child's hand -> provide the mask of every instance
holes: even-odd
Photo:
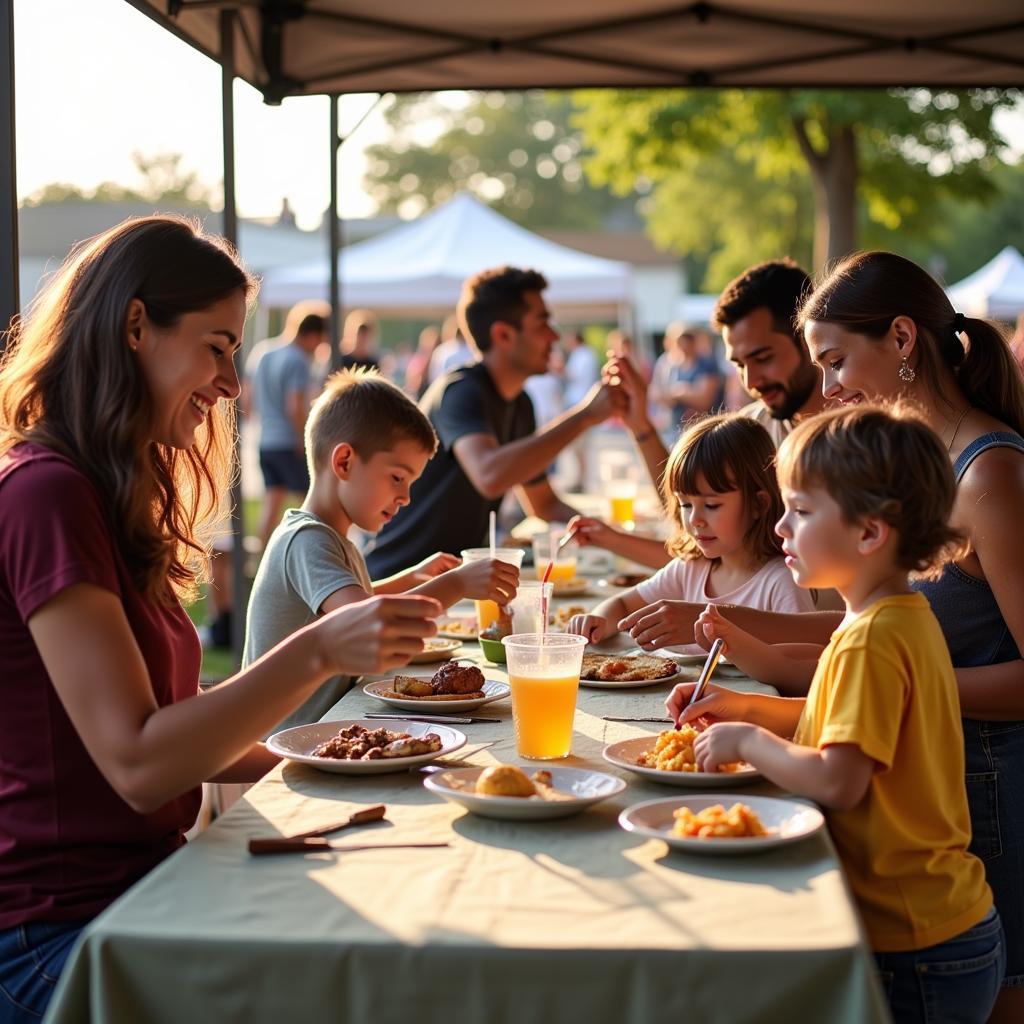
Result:
[[[742,749],[744,742],[757,727],[749,723],[737,722],[720,722],[712,725],[701,734],[694,743],[695,762],[699,771],[716,772],[721,765],[744,760]]]
[[[515,598],[521,572],[515,565],[495,559],[481,559],[468,562],[453,570],[452,574],[458,578],[463,597],[478,600],[491,600],[503,605]]]
[[[692,722],[700,717],[710,722],[734,720],[740,720],[746,717],[747,703],[744,695],[732,690],[710,685],[706,688],[704,697],[691,706],[687,706],[697,683],[683,683],[675,686],[665,701],[665,706],[669,716],[676,725]]]
[[[567,530],[580,546],[593,546],[601,548],[607,547],[608,540],[617,532],[612,527],[598,519],[579,515],[572,518],[568,523]]]
[[[639,646],[649,650],[669,646],[693,643],[694,625],[700,607],[690,602],[670,600],[661,600],[644,607],[622,619],[618,624],[618,629],[630,633]]]
[[[582,636],[586,638],[589,643],[597,643],[608,636],[611,632],[608,620],[602,616],[584,614],[572,616],[566,629],[567,634]]]
[[[437,552],[412,567],[411,572],[424,581],[434,578],[444,572],[449,571],[461,565],[463,561],[457,556],[443,552]]]
[[[737,628],[724,617],[713,603],[709,603],[698,618],[695,627],[695,640],[707,649],[718,639],[722,639],[724,643],[722,650],[723,655],[728,654],[731,648],[731,639]]]

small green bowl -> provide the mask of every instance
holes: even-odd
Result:
[[[479,642],[483,653],[489,662],[496,664],[506,664],[506,652],[501,640],[497,639],[492,639],[481,636]]]

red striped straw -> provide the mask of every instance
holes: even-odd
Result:
[[[548,599],[546,595],[545,586],[549,581],[553,568],[553,559],[548,562],[542,578],[541,605],[541,616],[542,620],[541,627],[541,634],[547,633],[548,623]]]

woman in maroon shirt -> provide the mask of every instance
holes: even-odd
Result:
[[[40,1018],[71,947],[84,924],[181,843],[197,814],[201,781],[253,781],[276,761],[257,740],[332,675],[382,671],[405,663],[435,627],[427,618],[441,611],[429,598],[376,598],[333,613],[294,635],[244,672],[199,697],[200,644],[179,598],[191,595],[208,552],[205,539],[227,487],[239,385],[234,362],[255,284],[223,243],[181,218],[155,217],[129,221],[77,248],[10,340],[0,375],[0,1023]]]

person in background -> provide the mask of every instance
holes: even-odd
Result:
[[[309,482],[303,450],[302,433],[309,407],[314,354],[328,337],[328,321],[318,313],[306,313],[295,326],[294,334],[288,333],[272,343],[262,343],[254,348],[247,367],[251,399],[246,405],[246,411],[254,413],[259,419],[260,428],[258,444],[260,466],[264,481],[264,494],[260,530],[261,549],[265,547],[290,495],[303,495],[308,488]]]
[[[90,921],[181,845],[199,810],[202,781],[254,782],[278,762],[258,739],[333,674],[378,672],[404,665],[435,632],[439,603],[424,596],[376,597],[325,616],[231,679],[199,696],[202,650],[182,602],[194,600],[215,519],[230,478],[234,433],[233,404],[240,390],[234,362],[257,286],[225,243],[181,217],[133,218],[78,246],[11,333],[0,375],[0,818],[0,1018],[9,1024],[40,1021],[77,937]]]
[[[712,354],[702,350],[701,339],[696,331],[686,328],[681,323],[673,323],[667,328],[664,342],[665,352],[660,364],[661,374],[652,382],[653,398],[669,410],[672,430],[677,433],[693,420],[712,411],[722,391],[724,379]]]
[[[542,296],[547,280],[536,271],[502,267],[481,272],[466,281],[459,305],[460,320],[480,359],[447,374],[433,383],[420,404],[441,440],[439,449],[411,490],[411,502],[383,527],[366,559],[373,576],[387,576],[435,551],[455,553],[468,546],[478,546],[487,540],[489,512],[497,512],[505,493],[513,488],[526,511],[547,521],[566,522],[575,512],[554,493],[546,471],[560,451],[587,429],[607,419],[616,409],[612,388],[596,384],[582,401],[538,431],[531,402],[523,387],[530,376],[547,372],[557,334],[550,322],[550,312]]]
[[[410,358],[406,368],[405,381],[405,391],[417,401],[422,397],[429,385],[428,373],[431,357],[440,344],[441,338],[439,329],[434,324],[424,328],[420,333],[417,346]]]
[[[582,400],[600,379],[600,367],[597,357],[580,332],[576,331],[566,335],[562,342],[565,354],[564,361],[564,407],[572,407]],[[576,490],[583,491],[587,487],[588,462],[587,453],[589,437],[584,433],[566,449],[577,464]]]
[[[374,314],[366,310],[357,309],[350,312],[346,317],[341,344],[340,365],[342,369],[364,368],[376,370],[380,368],[379,359],[375,346],[379,330],[379,322]]]
[[[770,697],[719,689],[688,707],[694,684],[676,687],[665,704],[673,721],[711,721],[693,744],[698,769],[713,772],[737,760],[749,763],[781,789],[820,803],[877,961],[880,980],[895,1021],[922,1024],[939,1019],[984,1024],[994,1007],[1007,962],[1006,941],[982,860],[973,851],[957,681],[943,633],[926,597],[911,588],[908,576],[932,570],[965,535],[949,525],[957,490],[944,442],[920,419],[865,406],[823,413],[799,425],[779,449],[779,477],[786,509],[777,526],[790,570],[800,587],[836,588],[846,603],[846,614],[819,660],[807,698]],[[706,639],[729,638],[708,622]]]
[[[744,388],[757,399],[741,410],[742,414],[754,418],[769,430],[777,446],[801,419],[811,417],[827,406],[821,392],[821,375],[811,361],[804,339],[796,324],[796,316],[802,301],[811,290],[811,282],[806,272],[790,259],[762,263],[749,268],[725,287],[712,313],[714,326],[721,332],[727,358],[739,370]]]
[[[457,315],[451,315],[444,320],[441,331],[442,340],[431,357],[428,374],[430,384],[448,372],[475,361],[477,357],[463,334]]]

